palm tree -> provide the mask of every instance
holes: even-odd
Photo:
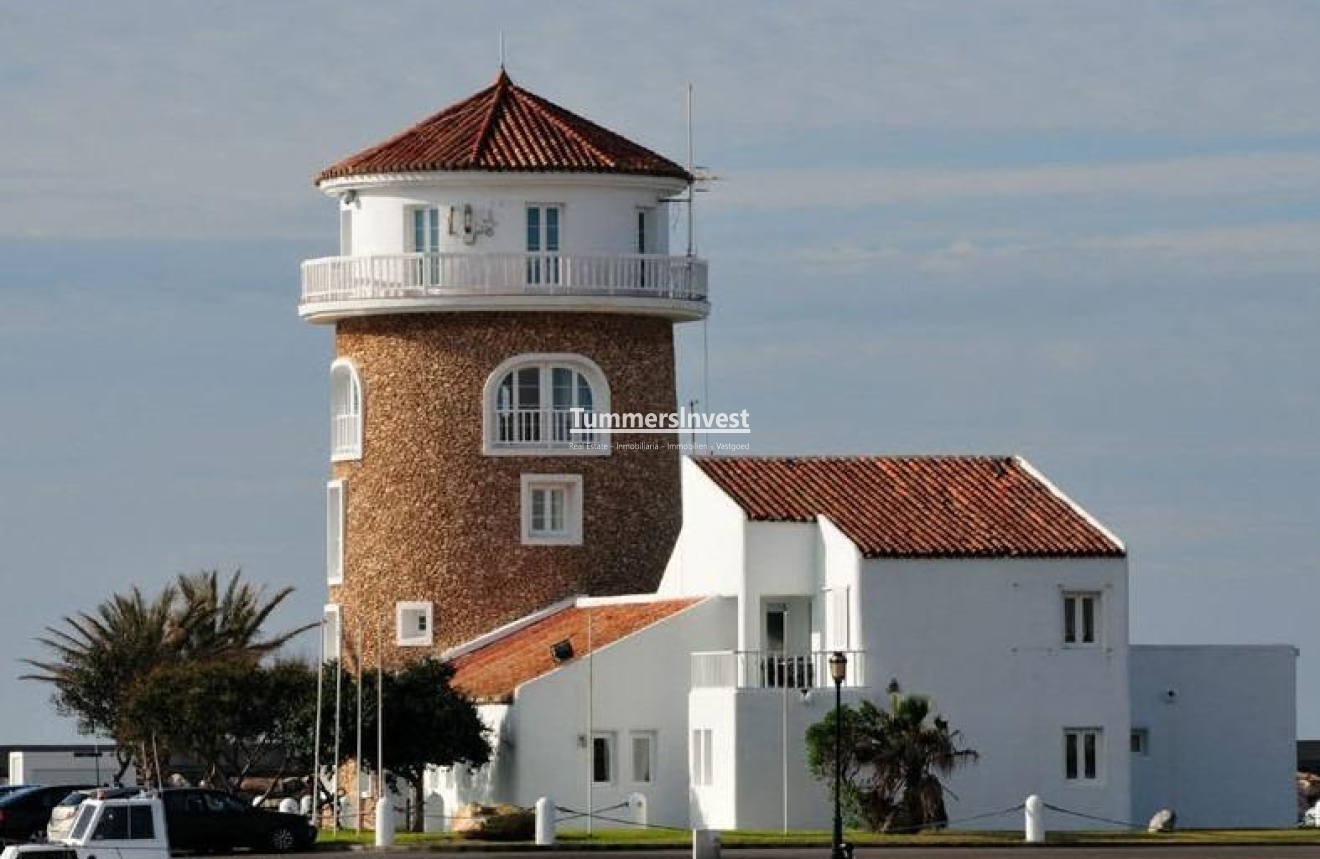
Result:
[[[843,752],[842,801],[850,814],[870,829],[880,831],[912,831],[947,823],[944,796],[948,790],[943,781],[958,767],[978,760],[978,752],[962,746],[962,733],[951,729],[946,719],[934,713],[928,697],[904,694],[892,683],[888,711],[864,699],[855,706],[845,706],[837,716],[833,711],[807,731],[809,766],[816,778],[832,781],[834,761],[834,718],[842,718]]]
[[[268,596],[265,588],[244,582],[238,571],[221,587],[217,571],[181,575],[152,599],[135,587],[127,594],[115,594],[92,611],[66,616],[36,641],[50,652],[49,658],[22,660],[36,670],[22,677],[52,684],[56,712],[75,718],[80,733],[113,737],[120,748],[121,778],[129,760],[124,754],[136,752],[140,768],[149,763],[141,744],[148,742],[120,719],[135,685],[159,668],[184,662],[207,662],[222,659],[259,661],[316,624],[310,624],[267,638],[262,626],[294,590],[285,587]]]
[[[891,695],[889,712],[881,712],[880,734],[884,741],[875,746],[870,764],[883,795],[891,797],[883,831],[895,828],[909,830],[947,823],[944,796],[947,790],[944,781],[958,766],[973,762],[979,758],[977,751],[961,746],[961,732],[952,729],[944,718],[933,713],[930,699],[924,696],[903,694],[895,690]]]
[[[267,598],[266,588],[243,581],[239,570],[232,574],[222,591],[217,570],[179,576],[176,583],[180,601],[176,616],[181,636],[177,649],[185,657],[199,659],[239,657],[258,660],[280,648],[293,638],[318,625],[311,623],[270,638],[262,638],[262,629],[269,617],[293,592],[293,587],[283,587]]]

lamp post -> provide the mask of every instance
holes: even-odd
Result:
[[[834,651],[828,660],[829,671],[836,689],[835,714],[835,776],[833,825],[831,859],[848,859],[843,840],[843,826],[841,810],[842,738],[842,718],[841,689],[847,673],[847,657],[842,651]]]

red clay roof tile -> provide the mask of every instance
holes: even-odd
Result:
[[[751,521],[809,522],[826,515],[867,557],[1123,557],[1126,549],[1087,515],[1064,498],[1018,457],[939,456],[935,457],[704,457],[694,462],[741,507]]]
[[[667,618],[700,601],[696,599],[674,599],[602,604],[585,607],[570,606],[455,658],[453,664],[456,670],[452,684],[479,701],[507,701],[517,687],[557,668],[550,648],[565,639],[571,642],[575,658],[581,657]],[[592,644],[588,647],[588,619]]]
[[[687,181],[690,175],[683,167],[648,149],[515,85],[502,68],[493,85],[447,108],[383,142],[344,159],[320,172],[315,182],[355,175],[431,171],[585,172],[661,176]]]

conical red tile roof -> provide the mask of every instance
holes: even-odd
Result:
[[[659,176],[688,181],[689,175],[683,167],[664,157],[520,87],[501,69],[493,85],[447,108],[383,142],[344,159],[320,172],[315,182],[355,175],[432,171],[579,172]]]

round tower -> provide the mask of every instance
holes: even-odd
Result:
[[[581,413],[667,414],[676,411],[673,325],[707,316],[706,262],[670,252],[667,203],[685,191],[692,177],[679,165],[519,87],[502,70],[493,85],[402,132],[322,171],[315,184],[339,203],[341,255],[303,262],[300,315],[310,322],[334,325],[336,356],[330,368],[332,478],[327,487],[328,646],[363,635],[363,651],[372,657],[381,634],[388,663],[439,652],[572,596],[654,591],[681,525],[677,436],[579,433]]]

